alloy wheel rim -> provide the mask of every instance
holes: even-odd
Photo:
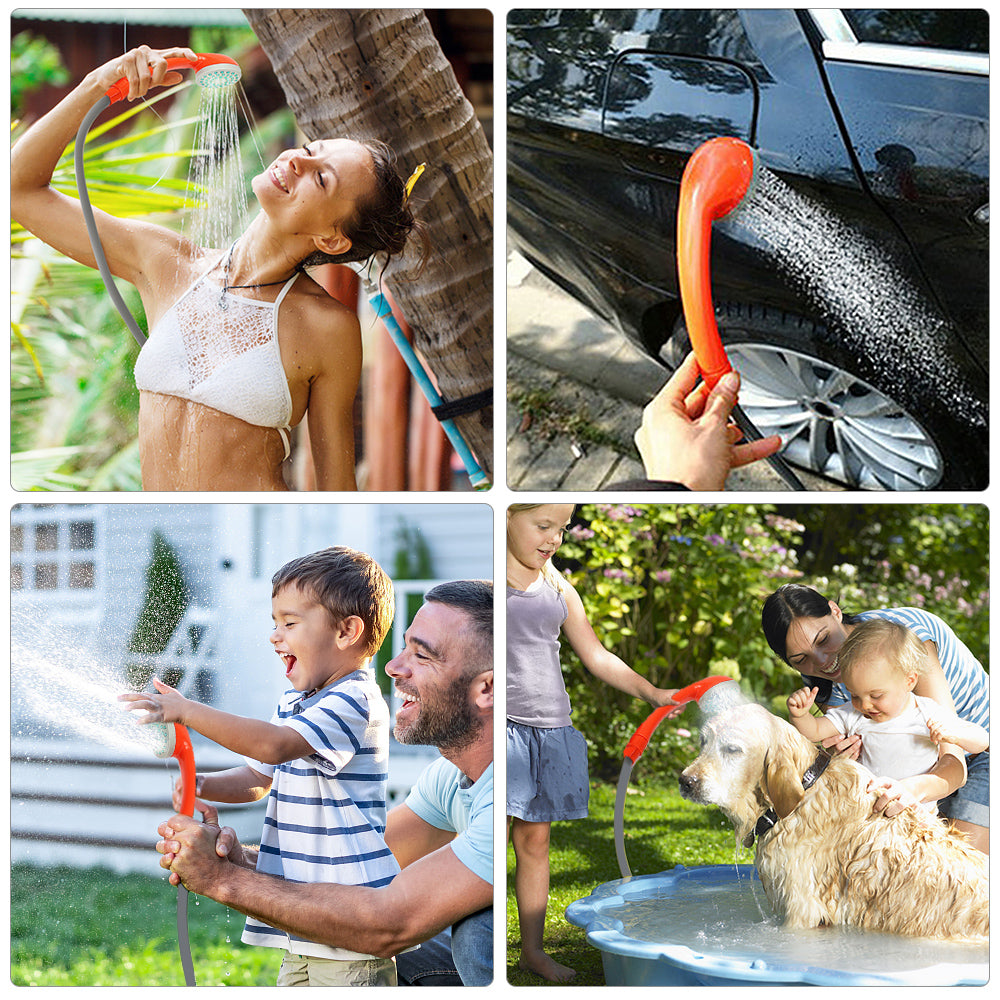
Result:
[[[943,474],[943,461],[939,451],[918,421],[887,396],[863,380],[827,362],[796,351],[766,345],[740,344],[727,346],[727,351],[742,380],[740,405],[763,435],[782,434],[789,441],[782,455],[792,463],[853,488],[875,490],[927,490],[939,484]]]

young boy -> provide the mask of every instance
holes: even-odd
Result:
[[[377,887],[390,883],[400,868],[384,841],[389,727],[388,709],[367,661],[378,650],[392,622],[394,607],[392,583],[378,564],[366,554],[336,546],[296,559],[282,567],[272,579],[273,645],[292,689],[284,694],[270,722],[235,716],[189,700],[154,677],[156,694],[122,694],[129,708],[149,711],[143,722],[180,722],[245,758],[244,766],[196,777],[196,794],[205,801],[254,802],[270,791],[256,870],[297,882],[329,882]],[[242,939],[246,943],[286,949],[277,985],[396,985],[395,961],[309,942],[248,918]]]
[[[852,695],[851,704],[830,708],[822,718],[809,714],[819,688],[801,688],[786,699],[791,721],[798,731],[815,743],[835,734],[862,736],[860,763],[877,776],[900,780],[927,772],[938,761],[942,744],[953,744],[970,754],[988,749],[989,735],[984,728],[961,719],[930,698],[913,695],[913,689],[927,662],[925,649],[919,637],[904,626],[885,618],[872,618],[854,626],[839,653],[840,678]],[[930,811],[936,811],[936,802],[923,803]]]

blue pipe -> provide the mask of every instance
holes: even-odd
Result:
[[[438,406],[443,402],[422,364],[392,313],[392,309],[384,295],[379,293],[370,298],[370,303],[379,319],[384,323],[393,341],[406,363],[408,368],[432,407]],[[441,425],[464,466],[472,486],[476,489],[483,489],[489,487],[489,480],[477,462],[452,419],[440,420]]]

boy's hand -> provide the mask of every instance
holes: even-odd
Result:
[[[127,710],[144,709],[148,714],[138,720],[142,724],[158,722],[174,722],[184,724],[186,707],[190,704],[189,700],[180,695],[178,691],[154,677],[153,683],[157,690],[155,694],[141,693],[125,693],[118,696],[118,700],[127,702]]]
[[[808,714],[810,709],[814,703],[819,690],[818,687],[809,688],[803,687],[789,696],[786,702],[791,718],[800,718]]]
[[[215,820],[208,819],[208,810],[217,813],[214,806],[209,806],[198,798],[202,793],[205,778],[204,774],[197,774],[195,781],[195,808],[202,812],[205,817],[205,822],[214,822]],[[183,786],[183,778],[178,778],[174,785],[172,793],[172,805],[176,812],[180,813],[182,808]]]
[[[821,741],[821,745],[827,749],[832,749],[835,754],[843,755],[848,759],[856,760],[860,758],[862,747],[862,738],[857,734],[849,736],[837,733]]]

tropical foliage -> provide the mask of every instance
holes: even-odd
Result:
[[[602,642],[657,686],[675,689],[712,673],[735,678],[752,697],[778,711],[799,677],[770,652],[759,626],[763,599],[784,581],[806,582],[852,611],[903,605],[922,606],[944,618],[988,668],[988,510],[980,505],[869,505],[776,507],[764,504],[693,504],[583,505],[558,555],[562,569],[581,595],[590,620]],[[590,744],[592,773],[609,778],[617,773],[625,744],[648,709],[589,676],[564,642],[563,657],[576,725]],[[694,720],[683,715],[658,729],[655,759],[644,766],[673,771],[693,754],[689,728]],[[841,540],[840,549],[820,546],[828,536],[827,516]],[[822,549],[840,553],[821,565],[816,556]],[[824,569],[807,577],[803,566]]]
[[[61,85],[67,81],[68,73],[62,64],[57,48],[46,40],[33,35],[29,32],[22,32],[11,38],[11,109],[13,114],[20,114],[24,98],[31,92],[46,84]]]
[[[139,488],[136,430],[137,399],[131,374],[136,348],[106,295],[98,273],[56,253],[12,222],[11,231],[12,287],[11,435],[13,485],[18,489],[89,489],[126,490]],[[170,88],[142,105],[133,106],[91,129],[85,160],[88,188],[94,205],[123,218],[143,215],[170,216],[185,206],[187,149],[178,147],[177,137],[194,119],[177,115],[158,121],[149,108],[181,88]],[[76,197],[72,145],[59,160],[51,182],[56,189]],[[131,287],[121,289],[134,315],[144,322],[139,298]]]

